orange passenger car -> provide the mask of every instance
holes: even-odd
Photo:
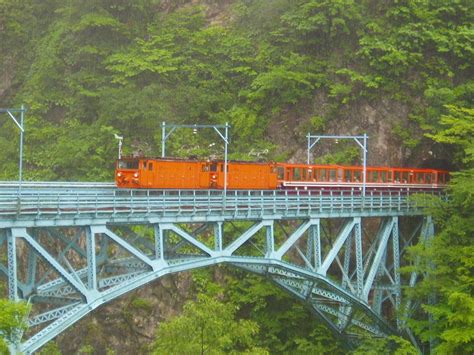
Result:
[[[283,188],[305,188],[338,187],[342,188],[353,187],[360,187],[363,181],[363,167],[355,166],[319,165],[291,164],[277,163],[278,177],[278,184]],[[366,172],[366,183],[368,188],[424,188],[428,189],[442,187],[449,181],[449,172],[444,170],[378,167],[367,167]]]

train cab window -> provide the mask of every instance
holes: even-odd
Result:
[[[327,181],[327,170],[325,169],[320,169],[320,180],[323,181]]]
[[[150,162],[148,165],[148,169],[149,171],[153,171],[153,163]]]
[[[220,164],[220,171],[223,172],[224,172],[224,164]],[[229,170],[229,165],[227,165],[227,173]]]
[[[334,169],[330,169],[329,172],[330,181],[336,181],[336,170]]]
[[[145,161],[143,161],[143,170],[146,170],[147,166],[147,162]]]
[[[121,169],[138,169],[139,167],[139,161],[128,161],[120,160],[118,163],[118,168]]]
[[[277,176],[279,180],[283,180],[284,178],[284,168],[282,167],[278,167],[277,170]]]
[[[216,163],[212,163],[210,167],[210,171],[213,172],[217,172],[217,165]]]
[[[301,169],[299,168],[294,168],[293,171],[293,180],[298,181],[302,180],[301,179]]]
[[[209,170],[209,166],[207,164],[203,164],[202,167],[202,172],[208,172]]]

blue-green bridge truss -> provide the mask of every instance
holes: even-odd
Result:
[[[168,274],[224,263],[264,276],[306,304],[309,310],[349,344],[365,336],[385,336],[401,332],[404,327],[401,317],[402,285],[415,285],[417,274],[403,280],[399,272],[406,248],[420,238],[428,238],[433,234],[434,228],[430,217],[425,215],[425,208],[432,200],[432,192],[412,197],[409,192],[371,191],[364,197],[352,191],[228,191],[226,196],[220,191],[133,190],[116,189],[112,184],[92,183],[45,183],[24,183],[19,196],[18,185],[0,182],[0,274],[7,283],[8,297],[13,300],[25,300],[33,306],[28,319],[29,329],[18,341],[16,349],[25,353],[32,353],[96,308],[130,291]]]

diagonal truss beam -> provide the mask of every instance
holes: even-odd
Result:
[[[321,266],[318,268],[317,273],[324,275],[326,275],[327,271],[346,241],[353,229],[356,223],[360,223],[360,219],[352,218],[347,221],[339,236],[337,238],[332,247]]]
[[[206,253],[210,256],[214,256],[214,251],[209,248],[205,245],[189,234],[185,231],[175,225],[170,223],[171,224],[162,224],[160,227],[164,230],[170,230],[172,231],[202,251]]]
[[[274,258],[281,259],[286,252],[296,243],[311,226],[318,225],[319,223],[319,219],[311,219],[307,221],[302,223],[294,232],[282,245],[274,254]]]
[[[386,251],[388,240],[397,222],[397,218],[395,217],[386,220],[381,231],[381,235],[376,239],[379,239],[379,245],[370,269],[364,284],[363,293],[364,299],[367,300],[371,288],[380,266],[383,257]]]
[[[248,240],[259,231],[262,227],[267,226],[271,226],[273,225],[273,221],[267,220],[262,220],[257,222],[253,225],[238,238],[226,248],[224,250],[225,254],[230,256],[231,255]]]

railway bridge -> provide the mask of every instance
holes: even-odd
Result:
[[[418,240],[433,235],[434,229],[431,217],[425,214],[434,193],[425,193],[414,196],[409,192],[369,191],[364,198],[359,191],[247,191],[137,190],[117,189],[113,184],[95,183],[65,183],[37,182],[23,184],[21,188],[15,183],[0,183],[0,275],[11,300],[25,300],[33,306],[28,319],[29,328],[15,346],[18,351],[32,353],[93,310],[126,293],[168,274],[224,263],[258,274],[274,283],[305,304],[312,313],[349,344],[355,344],[362,336],[383,336],[399,333],[404,326],[401,318],[402,285],[415,285],[417,274],[402,278],[400,272],[406,247]]]

